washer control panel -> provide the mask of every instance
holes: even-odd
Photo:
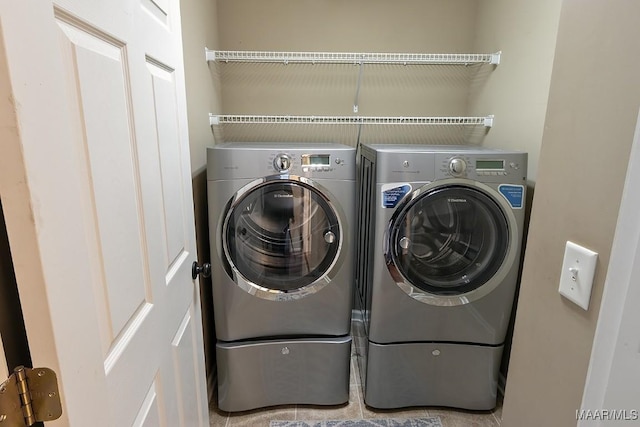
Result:
[[[521,166],[516,156],[504,156],[469,154],[440,155],[440,159],[436,162],[440,165],[437,175],[442,178],[449,177],[459,178],[480,179],[487,182],[493,182],[493,178],[488,177],[495,177],[496,182],[502,178],[512,175],[519,175]]]
[[[255,179],[277,175],[284,177],[288,176],[297,176],[309,178],[324,179],[354,180],[356,175],[355,148],[336,143],[276,142],[272,143],[264,142],[255,143],[244,142],[218,144],[207,149],[207,177],[208,181],[239,179]]]
[[[278,153],[275,157],[273,161],[273,165],[276,171],[280,173],[286,172],[290,170],[292,166],[292,160],[289,155],[282,153]]]
[[[277,173],[305,173],[330,172],[345,165],[345,159],[334,155],[322,153],[310,153],[298,154],[284,153],[280,152],[271,156],[270,161],[273,167]]]
[[[463,176],[465,173],[467,168],[467,164],[465,160],[461,158],[455,157],[449,161],[449,171],[452,175],[456,177]]]

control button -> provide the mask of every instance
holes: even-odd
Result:
[[[460,176],[464,174],[466,170],[467,166],[466,162],[463,159],[459,158],[454,158],[450,160],[449,165],[449,170],[452,175],[456,176]]]
[[[339,165],[340,164],[344,162],[342,159],[338,158],[336,158],[335,161],[335,163]]]
[[[331,169],[328,167],[323,167],[322,170],[324,171],[328,171]]]
[[[302,167],[302,171],[305,172],[309,172],[309,167]]]
[[[292,161],[290,157],[286,154],[278,154],[275,158],[273,164],[275,169],[279,172],[283,172],[287,171],[291,168],[292,164]]]
[[[510,167],[516,170],[520,169],[519,168],[519,164],[512,162],[510,163]]]
[[[406,168],[408,168],[410,166],[409,162],[405,160],[403,163],[403,167]]]

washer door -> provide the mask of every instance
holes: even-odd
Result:
[[[342,233],[341,213],[331,200],[328,192],[317,184],[303,177],[282,175],[257,180],[242,188],[230,202],[222,229],[223,249],[234,280],[245,291],[265,299],[280,300],[294,299],[316,292],[329,283],[341,261]]]
[[[413,193],[398,209],[390,221],[386,251],[387,265],[396,282],[408,295],[426,303],[436,305],[462,305],[482,297],[499,285],[513,263],[517,249],[517,237],[514,215],[502,196],[484,184],[462,180],[451,180],[445,184],[439,182],[425,186]]]

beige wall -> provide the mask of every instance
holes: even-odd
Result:
[[[271,0],[219,0],[220,49],[231,50],[370,52],[466,53],[473,52],[478,4],[477,0],[349,0]],[[215,67],[222,81],[223,110],[227,114],[352,115],[359,69],[356,65],[327,65],[265,64],[259,65],[219,64]],[[473,76],[478,67],[365,65],[359,97],[359,116],[467,116],[469,90]],[[356,143],[357,129],[353,127],[340,129],[327,126],[306,126],[254,127],[224,126],[225,140],[334,140],[352,145]],[[464,135],[459,129],[443,132],[439,129],[419,127],[365,128],[362,137],[363,142],[385,141],[396,142],[462,142]]]
[[[561,13],[537,182],[525,261],[503,412],[503,426],[516,427],[548,425],[571,426],[576,424],[575,412],[580,406],[618,211],[640,100],[640,58],[637,54],[640,40],[640,3],[634,0],[596,1],[564,0]],[[590,308],[585,311],[562,298],[557,291],[564,246],[568,239],[600,253]]]
[[[214,145],[214,139],[209,122],[209,112],[220,112],[220,96],[216,78],[205,59],[205,48],[218,49],[217,12],[217,0],[181,0],[182,31],[190,147],[197,250],[199,263],[210,261],[206,185],[206,147]],[[215,376],[215,349],[212,299],[210,279],[200,278],[200,283],[207,378],[209,397],[213,396],[213,391]]]
[[[182,31],[188,118],[191,158],[191,167],[194,175],[202,172],[206,165],[206,147],[213,145],[214,141],[209,122],[209,112],[220,112],[220,95],[215,76],[211,71],[209,65],[205,60],[205,48],[212,49],[218,49],[217,6],[217,0],[181,0]]]
[[[523,150],[529,153],[528,180],[533,184],[536,180],[540,147],[542,139],[560,10],[561,0],[484,0],[479,2],[474,49],[481,52],[491,52],[502,51],[501,63],[482,83],[473,86],[469,102],[469,114],[474,115],[489,111],[496,116],[494,125],[483,141],[484,146]]]
[[[402,52],[463,52],[472,45],[477,0],[397,0],[392,2],[385,0],[218,0],[219,8],[221,45],[222,49],[263,50],[377,52],[397,51]]]

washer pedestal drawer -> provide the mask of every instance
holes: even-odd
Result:
[[[364,400],[367,405],[376,408],[398,408],[412,406],[443,406],[474,410],[490,410],[496,406],[498,376],[503,346],[485,346],[466,344],[444,343],[410,343],[381,345],[369,342],[367,354],[367,368]]]
[[[347,402],[349,397],[349,379],[351,344],[351,336],[327,338],[226,342],[217,342],[216,347],[218,382],[218,407],[224,411],[235,412],[276,405],[291,404],[335,405]]]

